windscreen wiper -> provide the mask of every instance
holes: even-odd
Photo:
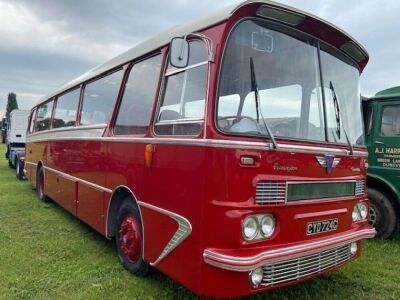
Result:
[[[260,102],[259,91],[256,78],[253,59],[254,58],[250,57],[250,61],[251,81],[251,86],[252,90],[254,93],[255,97],[255,101],[257,117],[257,125],[259,121],[259,116],[261,116],[261,118],[269,136],[272,142],[274,150],[275,149],[279,148],[278,147],[277,143],[273,134],[266,122],[262,114],[262,111],[260,107]]]
[[[332,93],[332,97],[334,104],[335,114],[337,126],[337,134],[340,141],[340,131],[342,126],[345,137],[350,149],[350,155],[352,155],[354,154],[354,150],[352,145],[348,136],[345,128],[341,121],[340,109],[339,104],[334,87],[332,81],[330,81],[330,89]]]

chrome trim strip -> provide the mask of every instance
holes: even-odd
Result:
[[[52,140],[60,140],[64,138],[70,139],[71,138],[81,138],[85,139],[91,137],[102,137],[107,126],[107,124],[101,124],[99,125],[93,125],[73,127],[42,131],[43,132],[38,132],[28,136],[27,135],[26,142],[38,142]]]
[[[43,166],[45,170],[51,171],[63,177],[72,181],[76,181],[101,191],[111,194],[113,191],[109,189],[104,187],[85,180],[68,174],[52,168],[45,166]]]
[[[165,77],[167,77],[171,75],[183,72],[187,70],[188,70],[204,65],[209,63],[209,61],[204,61],[202,62],[201,62],[188,66],[184,68],[182,68],[174,69],[170,71],[165,73]]]
[[[157,144],[165,144],[189,146],[209,147],[235,149],[268,150],[282,152],[313,154],[331,154],[349,156],[350,152],[344,149],[331,148],[315,146],[296,146],[279,143],[279,146],[277,150],[272,150],[272,147],[270,143],[256,142],[251,142],[232,140],[205,139],[185,138],[156,138],[134,137],[72,137],[64,136],[66,137],[56,136],[52,137],[34,140],[37,142],[42,141],[65,140],[78,140],[91,141],[114,142],[140,143]],[[368,157],[368,151],[356,151],[354,151],[354,157]]]
[[[175,220],[178,224],[178,229],[163,250],[155,262],[150,263],[150,265],[155,266],[161,261],[169,254],[178,246],[190,235],[192,231],[192,227],[189,221],[184,217],[172,212],[150,204],[141,201],[137,201],[140,206],[148,208],[168,216]]]
[[[218,250],[210,249],[205,249],[203,253],[204,262],[210,265],[227,270],[241,272],[246,272],[269,263],[281,261],[302,256],[331,248],[333,246],[338,246],[368,238],[373,238],[376,234],[375,228],[370,228],[336,236],[321,240],[299,245],[280,248],[262,252],[256,255],[244,257],[221,254]]]
[[[25,164],[34,165],[32,166],[36,166],[39,164],[27,161],[25,161]]]
[[[33,134],[28,134],[28,136],[35,136],[40,135],[45,133],[49,133],[65,131],[85,130],[88,129],[96,129],[105,128],[107,127],[107,123],[102,123],[100,124],[86,125],[74,126],[64,127],[46,130],[38,132],[32,133]]]

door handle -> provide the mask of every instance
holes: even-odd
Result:
[[[382,145],[384,145],[384,143],[380,141],[375,141],[375,144]]]

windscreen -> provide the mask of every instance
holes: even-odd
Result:
[[[224,54],[219,89],[219,96],[217,106],[217,125],[220,130],[229,134],[259,136],[268,136],[267,126],[276,138],[281,138],[342,143],[346,142],[344,130],[348,133],[350,139],[353,144],[363,144],[363,136],[359,90],[359,74],[356,68],[329,53],[319,49],[318,41],[307,37],[303,34],[290,32],[286,29],[260,20],[245,20],[236,26],[229,38]],[[321,71],[327,77],[321,76]]]

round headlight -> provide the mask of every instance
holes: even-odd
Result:
[[[257,268],[250,272],[250,276],[249,274],[251,284],[254,288],[258,287],[261,283],[263,278],[263,272],[261,268]]]
[[[256,237],[258,230],[258,222],[256,218],[254,217],[249,217],[245,219],[243,223],[242,228],[243,237],[247,240],[252,240]]]
[[[271,215],[267,214],[269,215],[266,215],[262,218],[260,223],[261,233],[263,236],[264,237],[270,237],[273,233],[275,229],[275,218]]]
[[[360,216],[359,211],[357,204],[356,204],[353,209],[352,216],[353,223],[354,222],[358,221],[360,220]]]
[[[358,205],[358,207],[361,219],[365,219],[367,217],[368,213],[368,209],[367,205],[363,202],[360,202]]]
[[[350,249],[351,255],[355,255],[357,252],[358,247],[356,242],[352,242],[350,246]]]

